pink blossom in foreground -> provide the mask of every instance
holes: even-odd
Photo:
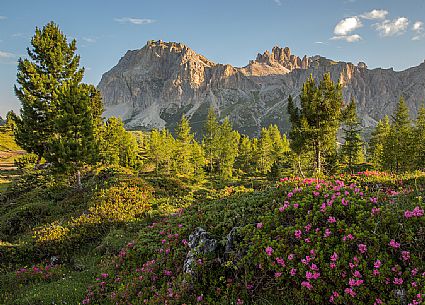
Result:
[[[300,239],[302,235],[302,231],[300,230],[296,230],[294,233],[295,237],[298,239]]]
[[[258,228],[256,229],[259,229],[263,228],[263,223],[259,222],[261,223],[257,223],[256,227]]]
[[[290,272],[291,277],[292,276],[295,276],[297,272],[297,269],[293,268],[292,268]]]
[[[336,262],[339,257],[337,253],[335,252],[331,255],[330,259],[331,261]]]
[[[277,257],[276,260],[276,261],[280,266],[285,267],[285,261],[281,258]]]
[[[271,256],[273,252],[273,248],[269,246],[265,249],[265,251],[268,256]]]
[[[326,220],[330,223],[336,223],[336,218],[332,216],[329,216],[328,220]]]
[[[388,245],[394,248],[398,248],[400,247],[400,243],[396,242],[393,238]]]
[[[344,292],[352,297],[355,297],[356,296],[356,292],[351,288],[346,288],[344,291]]]
[[[360,252],[361,253],[363,254],[367,252],[367,246],[364,244],[360,244],[359,243],[358,248]]]
[[[402,278],[394,278],[393,283],[396,285],[402,285],[404,281],[403,280]]]
[[[421,210],[419,206],[416,206],[412,211],[406,210],[404,213],[405,218],[420,217],[424,215],[424,211],[422,208]]]
[[[404,261],[408,261],[410,258],[410,252],[408,251],[402,251],[402,258]]]
[[[374,264],[374,268],[376,268],[377,269],[381,267],[381,261],[380,260],[376,260]]]
[[[301,283],[301,287],[302,286],[310,290],[314,288],[313,287],[310,282],[304,281]]]

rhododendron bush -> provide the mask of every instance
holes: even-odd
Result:
[[[418,185],[388,178],[385,183],[376,184],[381,175],[360,173],[355,175],[323,180],[313,179],[285,178],[274,188],[260,194],[243,195],[202,205],[195,205],[168,218],[149,224],[140,234],[140,238],[124,247],[99,276],[89,288],[83,304],[124,304],[131,303],[154,304],[239,304],[265,303],[269,304],[418,304],[425,303],[425,228],[424,205]],[[220,244],[214,253],[197,255],[192,272],[186,274],[182,269],[189,249],[188,238],[196,227],[202,227],[213,235]],[[228,248],[229,233],[233,228],[236,233],[233,244]]]

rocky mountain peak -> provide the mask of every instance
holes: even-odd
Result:
[[[274,46],[271,51],[267,50],[263,53],[258,53],[256,59],[250,62],[247,66],[243,68],[242,72],[247,75],[252,76],[280,75],[288,73],[296,69],[307,69],[310,63],[309,59],[306,55],[302,59],[295,55],[291,54],[291,51],[289,47]]]
[[[334,81],[342,81],[344,100],[354,97],[358,105],[358,112],[365,127],[373,126],[383,116],[392,113],[400,96],[404,94],[412,115],[417,114],[419,108],[422,104],[425,93],[425,63],[397,73],[391,69],[368,69],[366,64],[361,62],[356,65],[349,62],[335,61],[318,55],[310,57],[305,56],[301,58],[291,53],[289,48],[276,46],[259,55],[246,66],[241,68],[215,63],[194,51],[182,43],[157,41],[150,40],[142,49],[128,51],[115,67],[103,75],[98,87],[102,94],[105,107],[105,116],[119,116],[124,120],[128,128],[138,129],[167,128],[173,130],[183,113],[189,117],[195,131],[201,131],[209,107],[215,107],[222,118],[229,117],[234,127],[245,134],[258,135],[262,127],[271,124],[277,124],[283,131],[289,128],[289,120],[285,109],[289,93],[296,98],[306,79],[311,75],[318,80],[326,73],[330,73]]]

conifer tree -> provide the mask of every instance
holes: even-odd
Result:
[[[105,164],[118,165],[125,167],[132,167],[136,166],[139,146],[135,137],[129,132],[125,130],[123,122],[119,118],[111,117],[106,122],[102,128],[98,138],[100,149],[100,153],[101,162]]]
[[[217,147],[219,139],[219,125],[216,114],[212,106],[209,110],[206,123],[204,127],[205,131],[203,139],[203,144],[206,156],[206,160],[208,165],[209,171],[212,174],[214,171],[214,167],[217,161]]]
[[[171,172],[172,166],[172,160],[174,155],[175,149],[175,141],[173,137],[170,132],[166,129],[162,129],[161,131],[153,130],[150,135],[149,144],[149,156],[151,160],[155,163],[155,168],[157,176],[159,175],[160,171],[164,171],[168,176]]]
[[[240,140],[239,145],[237,162],[237,168],[243,172],[245,174],[251,173],[255,171],[253,167],[254,163],[253,148],[252,142],[248,136],[244,135],[243,135]]]
[[[422,106],[419,110],[418,116],[415,122],[414,135],[413,140],[414,138],[414,146],[413,144],[414,152],[415,168],[421,170],[425,170],[425,106]]]
[[[363,149],[363,142],[361,138],[361,125],[357,115],[356,106],[354,99],[353,98],[344,111],[344,125],[343,129],[345,141],[341,148],[342,154],[343,159],[347,164],[349,170],[353,172],[353,166],[364,161]]]
[[[301,108],[296,107],[293,102],[288,100],[288,110],[292,124],[291,137],[295,149],[298,153],[310,146],[314,152],[314,160],[315,170],[320,173],[323,169],[323,159],[325,155],[331,156],[336,154],[336,134],[340,125],[341,111],[343,103],[342,92],[342,88],[340,84],[336,84],[331,80],[330,73],[325,73],[318,86],[312,76],[304,83],[300,97],[301,101]]]
[[[194,173],[194,166],[192,158],[194,136],[191,132],[191,128],[188,119],[183,115],[175,131],[176,135],[176,149],[175,153],[176,167],[176,171],[178,174],[190,176]]]
[[[270,170],[274,162],[274,158],[273,151],[274,153],[273,141],[270,135],[270,131],[268,129],[263,127],[261,131],[261,136],[259,140],[259,152],[257,164],[259,171],[263,174],[267,174]]]
[[[218,132],[219,137],[218,144],[215,148],[217,152],[217,157],[218,171],[221,178],[226,179],[233,177],[233,168],[236,158],[238,154],[238,144],[240,139],[240,135],[237,131],[233,130],[230,122],[227,117],[219,127]]]
[[[66,82],[56,89],[57,96],[55,109],[56,113],[52,126],[52,136],[47,143],[44,155],[47,161],[52,163],[58,168],[65,170],[75,170],[77,174],[77,185],[81,187],[79,168],[85,163],[94,164],[98,158],[98,146],[96,140],[96,136],[101,121],[99,115],[93,109],[93,105],[98,103],[100,99],[100,94],[94,86],[90,85]]]
[[[383,169],[384,165],[384,146],[386,142],[390,132],[390,128],[389,117],[385,115],[384,119],[380,120],[375,128],[372,132],[370,142],[369,140],[368,155],[368,161],[373,165],[375,169]]]
[[[78,91],[77,86],[83,78],[84,69],[79,68],[80,57],[75,54],[76,48],[76,40],[68,43],[66,37],[55,23],[51,22],[41,29],[37,28],[31,42],[31,48],[27,48],[29,59],[20,58],[18,62],[17,85],[15,88],[15,92],[22,105],[20,115],[15,118],[16,124],[15,135],[17,143],[27,151],[37,154],[40,161],[43,156],[48,158],[46,155],[49,143],[57,133],[54,126],[59,112],[64,110],[59,107],[58,95],[60,94],[63,102],[65,96],[70,94],[59,88],[65,84],[67,90]],[[81,89],[87,93],[92,90]]]
[[[384,161],[387,169],[397,172],[402,172],[408,170],[411,164],[411,158],[406,158],[409,154],[412,147],[412,127],[408,108],[402,96],[393,115],[389,136],[384,146]]]

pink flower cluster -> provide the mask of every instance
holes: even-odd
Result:
[[[416,206],[412,211],[406,210],[404,213],[405,218],[420,217],[424,215],[424,211],[422,208],[421,210],[419,206]]]

